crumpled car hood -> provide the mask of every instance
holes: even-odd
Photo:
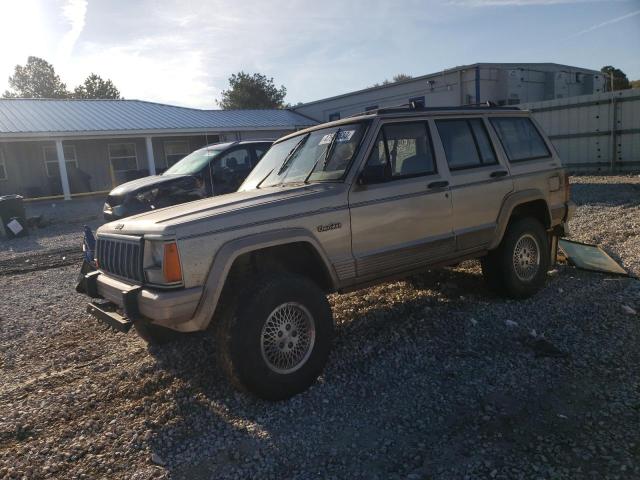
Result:
[[[127,182],[118,186],[111,191],[109,195],[116,196],[120,196],[148,187],[158,186],[165,183],[183,179],[190,175],[155,175],[153,176],[149,176]]]
[[[196,234],[200,231],[208,231],[239,226],[254,222],[280,218],[314,208],[331,208],[346,202],[346,190],[344,184],[331,184],[327,183],[282,187],[273,187],[232,193],[186,203],[139,214],[106,224],[99,229],[98,233],[137,234],[175,234],[179,236],[187,230],[192,234]],[[345,192],[345,196],[336,195],[340,192]],[[314,202],[312,207],[309,202]],[[322,200],[317,199],[324,196]]]

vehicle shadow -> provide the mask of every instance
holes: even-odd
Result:
[[[473,361],[481,356],[464,341],[465,322],[455,321],[467,314],[456,313],[471,296],[483,296],[486,302],[493,299],[487,291],[477,269],[437,270],[413,279],[419,287],[411,289],[403,282],[385,284],[372,290],[346,295],[334,295],[331,299],[336,321],[336,337],[333,352],[323,376],[312,389],[284,402],[267,402],[233,390],[216,366],[215,343],[209,334],[189,336],[169,345],[150,349],[160,368],[178,379],[183,387],[172,395],[171,402],[178,415],[169,425],[157,425],[149,447],[162,459],[171,478],[214,478],[233,474],[247,464],[265,462],[265,475],[287,471],[287,460],[280,450],[294,438],[304,437],[305,427],[324,440],[318,442],[318,455],[328,461],[335,457],[335,449],[355,448],[371,454],[364,467],[369,475],[384,478],[395,458],[402,458],[404,450],[417,448],[413,439],[402,437],[395,446],[386,446],[389,458],[380,458],[378,450],[391,433],[387,420],[378,422],[361,417],[353,419],[343,418],[339,410],[329,412],[337,405],[364,405],[384,411],[392,411],[399,404],[408,402],[408,415],[418,418],[433,429],[421,433],[433,441],[445,430],[460,424],[469,413],[479,408],[479,397],[473,386],[476,380],[459,383],[451,368],[454,363]],[[465,389],[463,405],[452,405],[449,414],[442,416],[442,409],[432,404],[439,397],[430,398],[421,393],[411,400],[405,399],[406,391],[381,384],[380,376],[371,372],[393,371],[397,366],[392,353],[397,344],[408,340],[415,343],[416,351],[433,375],[429,375],[430,389],[437,391]],[[413,293],[400,301],[394,298],[400,288]],[[384,301],[369,303],[368,296],[382,297]],[[345,298],[354,306],[350,311],[344,308]],[[379,396],[374,393],[382,387],[385,393]]]

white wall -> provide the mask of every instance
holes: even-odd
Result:
[[[531,66],[512,64],[481,64],[479,68],[480,78],[480,99],[476,98],[476,67],[451,70],[410,80],[347,94],[306,104],[295,108],[297,112],[322,122],[328,121],[331,114],[338,112],[341,118],[363,112],[370,106],[387,107],[407,104],[412,97],[425,96],[426,105],[434,107],[449,106],[458,106],[490,100],[497,103],[518,103],[566,97],[602,91],[604,84],[602,76],[598,74],[598,79],[580,69],[549,64]]]
[[[620,91],[586,95],[548,101],[523,104],[520,107],[531,111],[533,116],[550,137],[564,164],[572,171],[636,171],[640,169],[640,88]]]

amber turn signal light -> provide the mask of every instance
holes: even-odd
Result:
[[[163,272],[164,278],[167,283],[182,282],[182,275],[178,250],[176,242],[164,243],[163,266]]]

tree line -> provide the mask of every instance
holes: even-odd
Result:
[[[56,73],[54,67],[44,59],[29,55],[26,65],[16,65],[13,75],[9,77],[10,90],[4,91],[3,98],[10,98],[117,99],[122,99],[119,91],[110,79],[105,80],[95,73],[91,73],[83,82],[71,91],[67,90],[67,86]],[[247,73],[241,71],[228,77],[229,87],[221,92],[221,99],[216,102],[221,109],[269,109],[292,108],[291,104],[285,103],[287,90],[284,85],[276,86],[273,79],[259,73]],[[611,66],[603,66],[600,71],[604,74],[609,90],[621,90],[631,88],[640,88],[640,80],[630,81],[622,70]],[[411,75],[401,73],[372,86],[386,85],[411,79]]]
[[[4,98],[43,98],[66,99],[72,98],[83,99],[121,99],[120,92],[110,79],[104,80],[97,73],[92,73],[79,85],[72,91],[67,90],[67,86],[56,73],[54,67],[44,59],[29,55],[26,65],[16,65],[13,75],[9,77],[10,90],[6,90],[3,95]]]

